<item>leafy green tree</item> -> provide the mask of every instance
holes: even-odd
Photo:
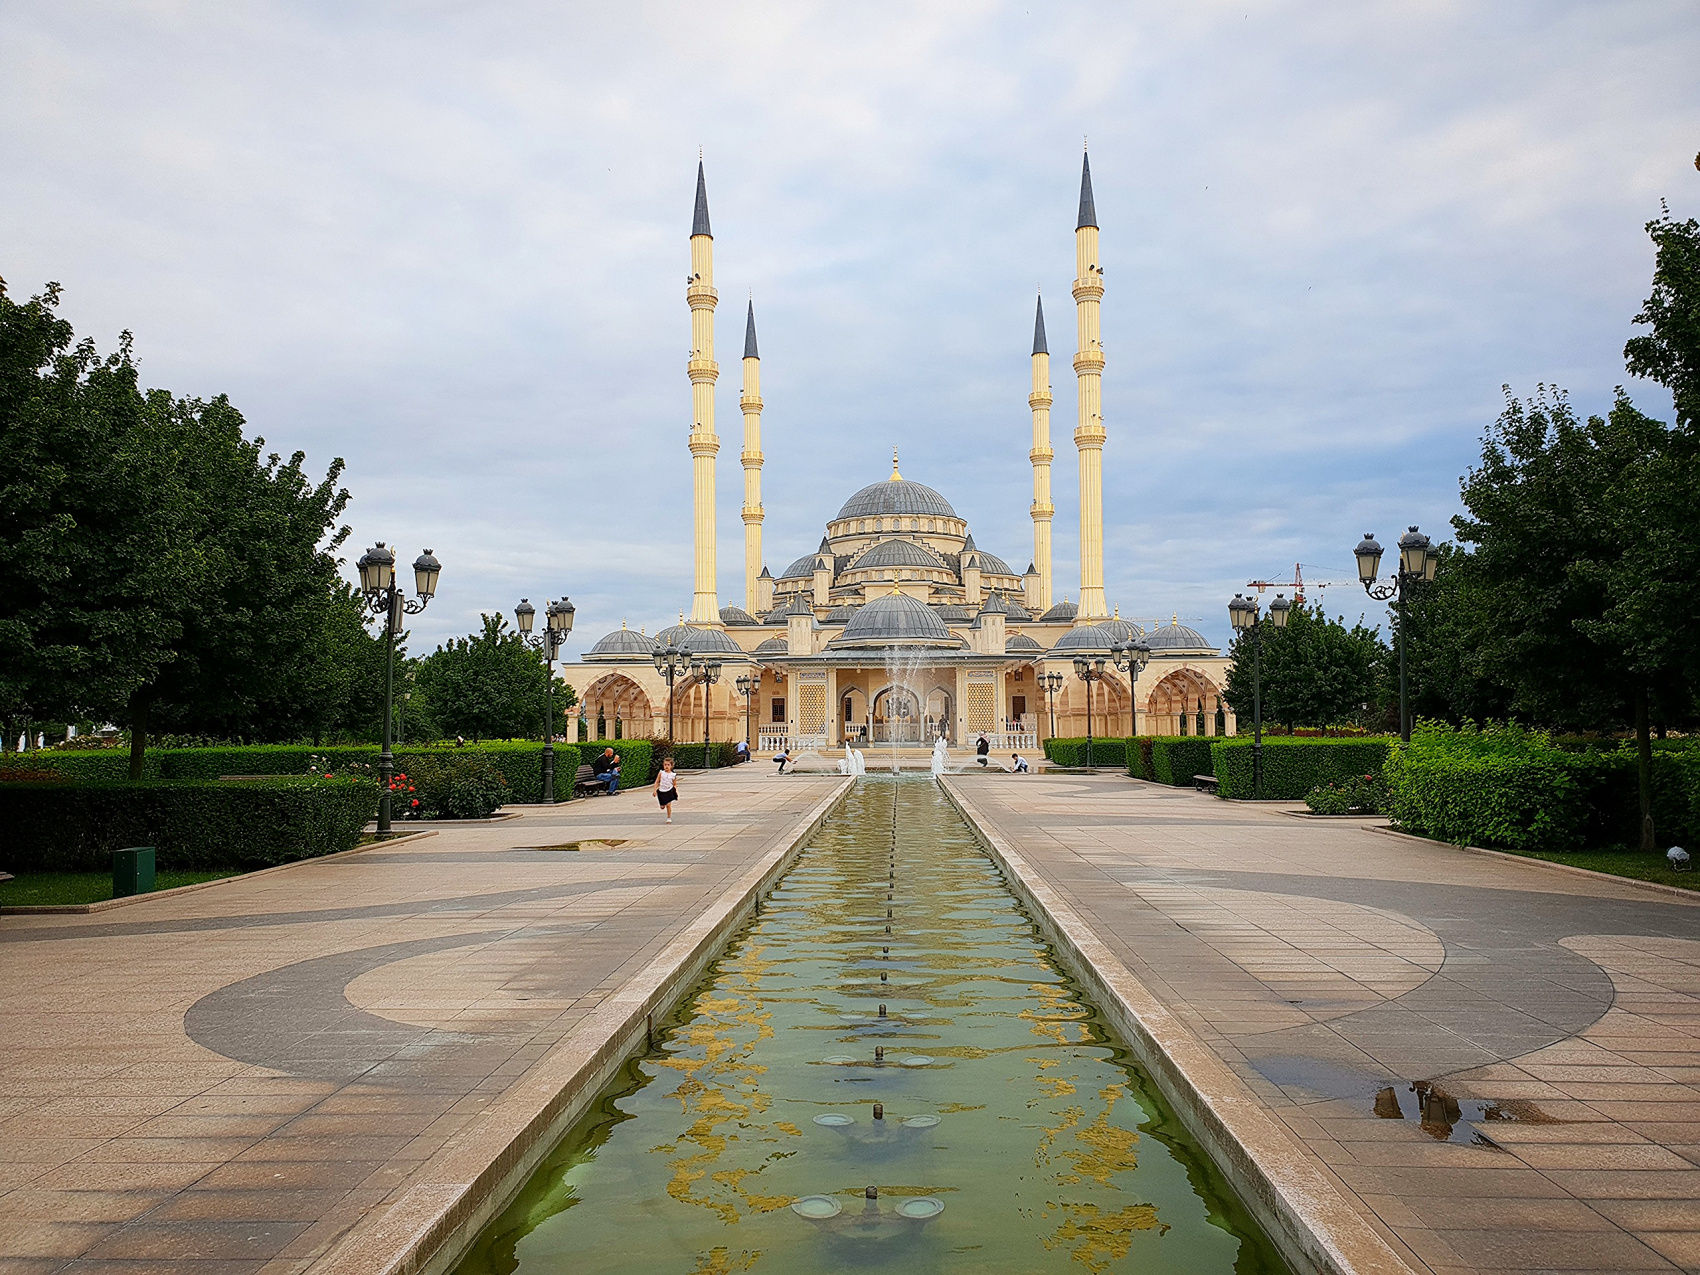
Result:
[[[1261,667],[1262,704],[1265,721],[1283,724],[1290,730],[1303,725],[1327,729],[1360,721],[1375,699],[1387,653],[1376,631],[1358,623],[1350,627],[1323,614],[1317,605],[1294,605],[1283,629],[1263,625]],[[1249,631],[1237,635],[1229,651],[1232,662],[1224,694],[1243,724],[1251,722],[1254,710],[1253,673],[1255,635]]]
[[[509,630],[504,616],[484,614],[481,633],[450,640],[420,662],[416,683],[426,700],[442,733],[478,739],[542,736],[546,673],[540,656],[519,633]],[[560,694],[553,700],[558,711],[563,707]]]
[[[1438,545],[1439,561],[1435,579],[1408,585],[1403,620],[1397,608],[1393,610],[1393,635],[1395,644],[1402,633],[1409,640],[1406,651],[1409,702],[1413,718],[1452,722],[1504,720],[1512,714],[1511,690],[1488,677],[1483,670],[1481,633],[1486,623],[1480,575],[1474,558],[1449,542]],[[1398,679],[1397,646],[1385,663],[1385,676],[1379,696],[1388,730],[1397,727]]]

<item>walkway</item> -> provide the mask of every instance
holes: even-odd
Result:
[[[1112,776],[963,776],[946,782],[981,827],[1024,860],[1028,876],[1069,906],[1169,1020],[1231,1068],[1222,1107],[1245,1095],[1277,1119],[1275,1134],[1418,1271],[1700,1271],[1700,899],[1375,832],[1367,820],[1315,820]]]
[[[363,1233],[423,1203],[440,1210],[447,1191],[589,1067],[641,990],[665,979],[830,804],[845,782],[835,777],[775,777],[767,766],[683,778],[680,816],[665,828],[647,791],[527,810],[517,819],[443,829],[427,839],[383,846],[91,916],[0,916],[0,1273],[221,1274],[300,1271],[364,1218]],[[383,1241],[340,1264],[370,1275]]]

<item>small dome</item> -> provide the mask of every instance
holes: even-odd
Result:
[[[774,636],[765,640],[755,648],[753,654],[762,656],[771,655],[782,655],[788,652],[788,643],[786,637]]]
[[[853,571],[874,568],[912,567],[934,569],[943,569],[943,560],[919,542],[903,539],[890,539],[878,542],[868,548],[852,562],[849,569]]]
[[[962,645],[961,639],[955,637],[930,607],[902,593],[890,593],[878,597],[857,609],[841,635],[829,644],[834,647],[849,646],[925,645],[957,647]]]
[[[1061,602],[1055,604],[1040,617],[1042,622],[1053,622],[1070,621],[1074,619],[1078,613],[1078,605],[1065,599]]]
[[[1005,648],[1006,654],[1021,654],[1040,653],[1043,649],[1041,645],[1032,638],[1024,634],[1017,633],[1009,636],[1006,640]]]
[[[922,484],[894,476],[860,489],[844,503],[837,515],[838,520],[853,518],[889,515],[916,515],[956,517],[956,513],[947,500],[935,490]]]
[[[821,623],[826,624],[847,624],[854,613],[855,608],[849,605],[840,605],[831,609]]]
[[[1006,605],[1009,621],[1014,622],[1031,621],[1034,617],[1022,604],[1006,597]]]
[[[1119,618],[1119,616],[1102,622],[1098,625],[1113,634],[1116,641],[1126,643],[1136,638],[1143,637],[1143,630],[1137,625]]]
[[[1153,651],[1168,654],[1216,654],[1216,649],[1196,630],[1173,619],[1170,623],[1156,628],[1144,639]]]
[[[648,660],[656,648],[656,642],[641,633],[623,627],[606,635],[597,641],[583,657],[588,660],[605,659],[609,660],[624,658]]]
[[[722,622],[729,625],[753,626],[759,623],[755,618],[738,606],[730,604],[721,608],[719,614]]]
[[[761,623],[765,626],[786,623],[786,607],[779,606],[764,614],[761,619]]]
[[[1116,640],[1101,624],[1075,626],[1062,636],[1052,649],[1052,654],[1107,654]]]
[[[655,635],[654,644],[656,648],[674,645],[695,655],[732,655],[743,657],[745,653],[736,642],[721,630],[708,628],[698,628],[681,624],[666,628]]]
[[[1013,577],[1018,576],[1003,559],[983,551],[976,551],[982,573]]]
[[[940,619],[948,623],[965,623],[970,621],[974,618],[975,612],[967,606],[953,603],[937,604],[932,608]]]
[[[791,563],[782,574],[780,579],[808,578],[812,576],[817,555],[811,554],[800,558]]]

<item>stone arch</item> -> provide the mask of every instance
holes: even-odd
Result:
[[[630,677],[621,673],[609,673],[597,679],[586,689],[581,698],[584,714],[593,733],[599,738],[645,736],[653,731],[654,713],[648,693]]]
[[[1144,709],[1147,733],[1158,735],[1216,735],[1226,721],[1220,687],[1200,671],[1187,666],[1169,672],[1154,685],[1147,696]]]
[[[870,707],[873,742],[919,742],[923,725],[920,699],[912,689],[903,684],[889,683],[873,696]]]

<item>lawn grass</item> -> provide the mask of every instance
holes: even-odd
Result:
[[[0,906],[33,906],[85,904],[112,898],[112,873],[100,873],[45,873],[20,875],[13,881],[0,882]],[[240,874],[237,869],[218,871],[161,871],[156,874],[155,891],[224,878]]]
[[[1623,850],[1598,850],[1574,852],[1520,852],[1523,856],[1586,869],[1602,873],[1692,890],[1700,890],[1700,877],[1692,870],[1680,873],[1670,870],[1662,851],[1651,853]]]

